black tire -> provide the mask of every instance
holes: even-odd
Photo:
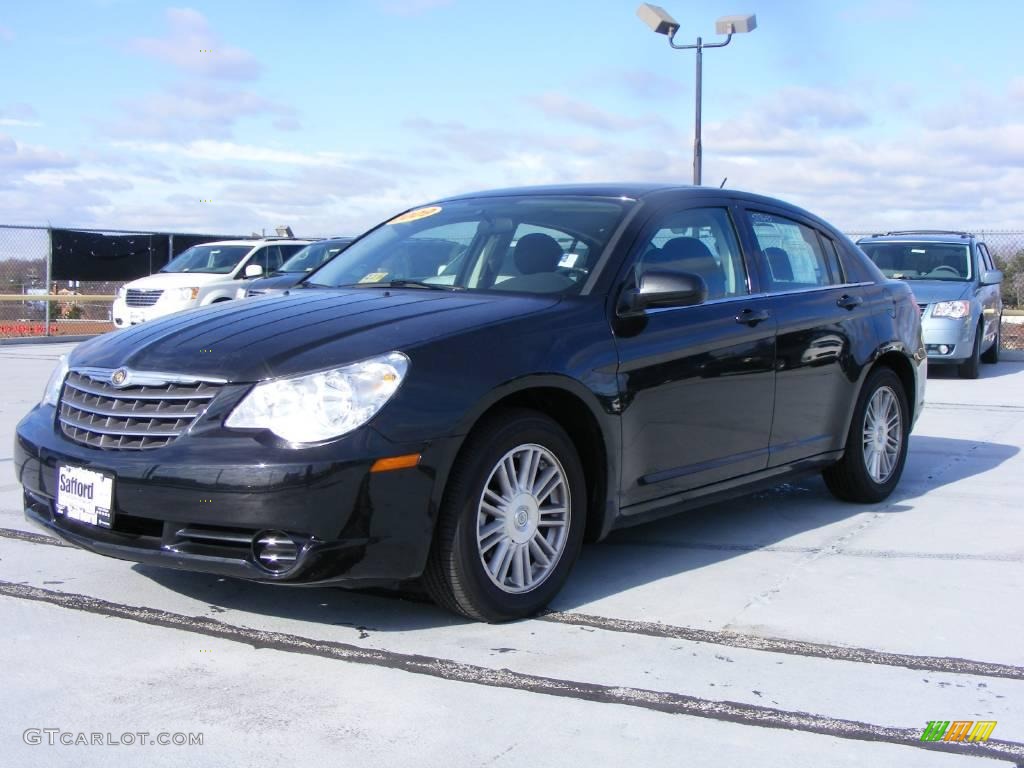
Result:
[[[971,356],[965,361],[958,366],[958,373],[960,378],[965,379],[978,379],[980,372],[981,350],[981,346],[983,338],[983,326],[979,325],[975,333],[975,338]]]
[[[891,368],[881,367],[872,371],[865,382],[852,419],[843,457],[838,463],[824,470],[823,475],[827,486],[834,496],[841,500],[856,503],[878,503],[887,498],[898,483],[904,468],[907,452],[910,424],[906,393],[901,380]],[[901,436],[900,445],[896,461],[890,475],[882,482],[876,482],[869,472],[864,455],[863,435],[868,405],[875,393],[886,386],[895,394],[900,414]]]
[[[566,432],[555,422],[539,412],[519,408],[500,411],[476,427],[467,440],[448,479],[428,563],[423,576],[423,584],[431,598],[442,607],[475,620],[498,622],[527,617],[543,609],[562,587],[579,555],[585,529],[587,504],[584,472],[576,449]],[[568,490],[567,532],[560,555],[540,585],[525,592],[510,593],[500,588],[486,571],[477,541],[478,514],[485,486],[498,464],[507,453],[525,445],[536,445],[549,452],[560,464]]]
[[[996,337],[992,346],[981,355],[981,361],[986,364],[994,364],[999,363],[1001,343],[1001,327],[1002,319],[1001,316],[997,319],[996,333]]]

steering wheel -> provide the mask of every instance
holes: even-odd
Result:
[[[565,275],[576,282],[580,282],[586,279],[589,274],[589,269],[582,267],[559,267],[557,271],[569,274]]]
[[[932,270],[929,274],[933,274],[945,271],[953,274],[959,277],[960,275],[960,271],[953,267],[946,265],[940,265]]]

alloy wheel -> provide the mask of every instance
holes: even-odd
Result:
[[[489,475],[478,503],[477,526],[477,545],[479,557],[491,582],[501,590],[511,594],[528,592],[540,586],[554,570],[568,542],[571,498],[565,471],[557,457],[544,447],[536,444],[524,444],[510,450],[495,465]]]
[[[865,466],[872,480],[879,484],[885,483],[892,475],[897,466],[903,439],[902,416],[900,405],[895,392],[889,386],[881,386],[873,394],[866,408],[863,431],[863,453]]]

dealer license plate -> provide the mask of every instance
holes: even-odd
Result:
[[[112,521],[113,477],[94,471],[72,466],[59,465],[56,504],[56,513],[70,519],[105,528],[111,528]]]

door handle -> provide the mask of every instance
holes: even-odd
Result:
[[[735,318],[736,322],[740,324],[746,324],[753,327],[759,323],[770,319],[770,313],[763,309],[759,310],[743,309]]]
[[[837,300],[837,305],[848,310],[851,310],[860,305],[863,304],[863,298],[859,296],[847,294],[845,294]]]

